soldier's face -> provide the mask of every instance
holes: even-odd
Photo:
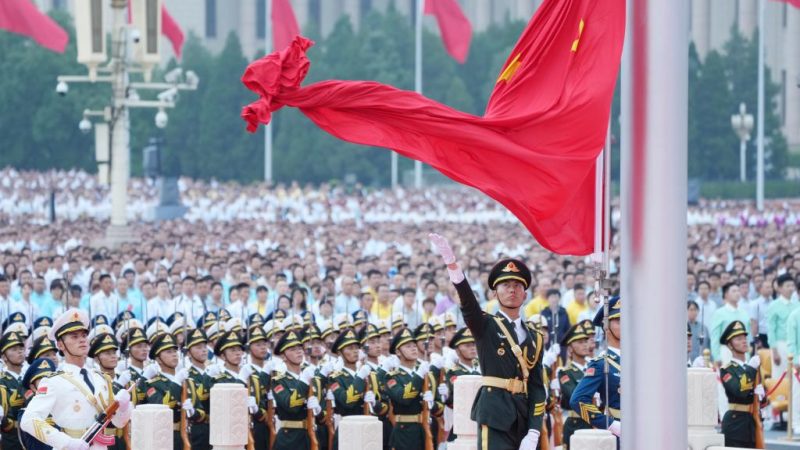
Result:
[[[342,356],[346,363],[350,364],[354,364],[357,362],[359,354],[358,352],[359,348],[357,344],[350,344],[341,350]]]
[[[746,335],[739,335],[730,340],[728,345],[731,347],[732,351],[740,353],[746,353],[748,349],[747,339]]]
[[[177,349],[173,348],[160,352],[157,358],[163,365],[171,369],[177,368],[178,362],[178,353]]]
[[[96,355],[96,359],[99,364],[102,368],[107,370],[111,370],[115,369],[119,358],[115,349],[110,349],[102,352]]]
[[[471,361],[477,358],[477,349],[475,343],[465,343],[467,344],[462,344],[457,347],[458,352],[460,357],[464,360]]]
[[[374,337],[367,340],[366,353],[367,351],[368,356],[373,357],[377,357],[380,355],[381,351],[380,339],[378,337]]]
[[[589,339],[581,339],[571,343],[570,347],[573,354],[582,357],[586,357],[589,353]]]
[[[250,345],[250,350],[252,354],[255,358],[264,360],[268,352],[268,345],[266,341],[258,341]]]
[[[399,348],[399,354],[403,359],[412,361],[418,359],[419,353],[416,343],[410,342],[405,344]]]
[[[295,365],[299,365],[302,363],[304,354],[302,346],[295,346],[288,349],[283,352],[284,359],[289,363]]]
[[[25,357],[25,350],[23,345],[17,345],[10,348],[4,352],[4,358],[8,364],[16,366],[22,365],[24,361]]]
[[[138,361],[142,361],[146,360],[149,352],[149,344],[145,342],[141,342],[136,344],[130,348],[130,353],[131,357]]]
[[[190,356],[196,361],[200,363],[205,363],[208,358],[208,352],[206,347],[202,342],[201,344],[193,345],[189,350]]]
[[[525,290],[523,285],[521,282],[514,280],[508,280],[497,285],[496,289],[497,297],[501,305],[508,308],[519,308],[525,299]]]
[[[223,356],[227,363],[233,366],[239,366],[242,359],[243,351],[241,347],[232,347],[225,350],[224,349]]]
[[[86,356],[88,354],[89,346],[88,333],[84,330],[78,330],[64,335],[57,344],[60,350],[67,354],[78,357]]]

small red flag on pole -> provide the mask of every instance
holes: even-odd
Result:
[[[0,28],[7,31],[29,37],[41,46],[58,53],[64,53],[68,41],[68,33],[51,18],[39,11],[35,5],[29,0],[1,0],[0,5]]]
[[[465,62],[468,54],[472,35],[472,28],[470,23],[456,0],[425,0],[425,14],[435,16],[439,27],[443,43],[447,51],[455,60],[461,64]]]

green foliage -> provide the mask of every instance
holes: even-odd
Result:
[[[755,198],[756,192],[755,182],[742,183],[738,181],[721,181],[717,182],[703,182],[700,188],[701,193],[701,197],[709,199],[730,199]],[[765,198],[793,198],[800,197],[800,184],[795,181],[783,180],[766,180],[764,187]]]
[[[202,178],[233,179],[243,182],[262,180],[264,163],[264,130],[249,135],[239,115],[242,107],[256,98],[239,81],[248,61],[235,34],[229,35],[220,54],[212,55],[197,36],[188,34],[181,66],[197,73],[201,81],[197,91],[181,92],[175,108],[167,111],[170,122],[165,130],[155,128],[152,109],[131,110],[131,157],[133,174],[141,174],[141,150],[152,136],[164,139],[162,166],[166,173]],[[52,14],[70,32],[70,44],[63,55],[52,53],[17,35],[0,31],[0,48],[4,54],[0,66],[0,134],[3,146],[0,152],[0,165],[42,170],[53,167],[95,170],[93,134],[82,135],[76,127],[84,108],[99,109],[109,102],[111,94],[107,84],[89,85],[71,84],[69,96],[59,97],[54,91],[56,75],[85,73],[85,68],[77,63],[71,19],[59,9]],[[730,126],[730,115],[737,111],[739,102],[745,102],[750,112],[755,112],[756,84],[756,46],[735,32],[722,52],[711,52],[702,63],[691,47],[689,79],[689,176],[706,180],[732,180],[738,178],[738,141]],[[409,19],[390,6],[384,14],[370,12],[356,29],[345,16],[324,40],[312,25],[303,31],[317,43],[308,53],[312,63],[305,84],[328,79],[374,80],[409,90],[414,89],[414,32]],[[385,185],[389,183],[390,155],[389,151],[345,143],[323,132],[296,110],[289,107],[274,114],[274,175],[278,181],[322,182],[354,174],[367,185]],[[457,109],[477,115],[482,114],[499,72],[526,23],[519,21],[496,25],[473,36],[469,57],[463,66],[448,56],[438,35],[426,30],[423,36],[423,94]],[[789,161],[784,137],[780,133],[776,108],[777,85],[767,83],[768,177],[779,178]],[[619,88],[612,104],[613,174],[618,175],[619,149]],[[748,148],[750,177],[755,167],[755,143],[752,139]],[[411,170],[414,162],[401,158],[400,170]],[[173,59],[164,70],[177,66]],[[727,185],[719,192],[733,192]],[[151,98],[147,92],[139,92],[143,98]],[[159,80],[163,71],[153,75]]]

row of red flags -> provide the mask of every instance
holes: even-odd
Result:
[[[1,0],[0,5],[0,29],[27,36],[42,46],[56,52],[63,53],[68,41],[68,34],[52,19],[38,10],[31,0]],[[450,55],[461,64],[466,60],[472,33],[470,24],[456,0],[426,0],[425,13],[435,17],[440,28],[443,42]],[[273,45],[276,50],[286,48],[295,37],[301,34],[290,0],[273,0],[271,13]],[[165,7],[162,7],[162,32],[171,42],[175,55],[180,59],[184,38],[184,34],[177,22],[173,19]]]

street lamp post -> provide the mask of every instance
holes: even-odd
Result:
[[[159,52],[161,0],[146,3],[141,0],[132,0],[132,10],[143,12],[131,25],[125,17],[128,10],[128,0],[109,0],[112,9],[111,38],[111,51],[109,63],[103,67],[98,64],[106,59],[102,42],[105,38],[101,24],[102,12],[90,7],[86,1],[75,1],[76,31],[79,49],[78,62],[88,65],[88,75],[58,75],[56,91],[62,96],[68,93],[68,83],[110,83],[112,93],[110,105],[99,111],[85,110],[79,127],[82,132],[89,133],[92,129],[91,117],[101,117],[107,126],[111,144],[110,167],[111,220],[102,245],[113,246],[134,240],[127,220],[127,187],[130,170],[130,108],[152,108],[158,110],[154,118],[157,128],[166,128],[168,117],[164,109],[174,107],[179,90],[196,90],[200,80],[193,71],[188,71],[184,74],[181,68],[174,69],[165,75],[165,82],[150,82],[150,70],[160,59]],[[155,100],[141,100],[137,90],[159,90]],[[141,74],[145,82],[131,82],[130,74]],[[143,21],[141,31],[135,27],[135,21]]]
[[[754,125],[754,119],[752,114],[746,114],[746,103],[740,103],[739,108],[739,113],[731,116],[731,122],[733,129],[739,138],[740,140],[740,182],[746,182],[746,145],[751,136],[751,132]]]

